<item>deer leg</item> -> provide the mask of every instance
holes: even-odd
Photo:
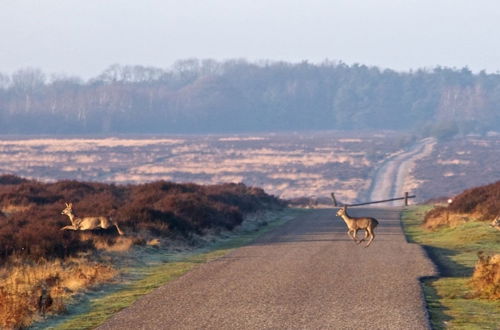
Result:
[[[357,240],[355,240],[357,244],[360,244],[363,240],[364,242],[364,239],[358,240],[357,237],[357,233],[359,230],[360,229],[356,229],[355,231],[354,229],[354,238]]]
[[[124,235],[124,234],[118,226],[119,225],[115,222],[114,221],[114,226],[115,226],[119,234],[120,235]]]
[[[374,232],[373,230],[369,230],[370,238],[370,239],[365,247],[368,247],[372,242],[375,236]],[[368,228],[367,231],[368,233]]]
[[[78,229],[74,227],[76,226],[70,225],[63,227],[59,230],[76,230]]]
[[[349,229],[348,234],[353,240],[355,242],[359,244],[357,241],[356,235],[356,231],[354,230],[350,230]]]
[[[365,234],[364,238],[360,240],[360,243],[364,241],[369,237],[369,233],[368,229],[365,229]]]

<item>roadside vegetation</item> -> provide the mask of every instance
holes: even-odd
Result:
[[[491,221],[500,214],[500,181],[492,184],[467,190],[453,198],[449,205],[442,203],[421,205],[409,208],[403,215],[404,228],[409,241],[421,244],[438,267],[440,276],[436,278],[431,278],[423,280],[424,292],[430,314],[433,329],[496,329],[500,323],[500,272],[500,231],[490,226]]]
[[[218,233],[230,231],[241,224],[245,216],[256,211],[282,208],[283,202],[260,189],[238,184],[228,184],[205,186],[159,181],[145,184],[122,186],[91,182],[63,181],[44,183],[9,175],[0,176],[0,328],[14,328],[25,327],[47,314],[64,312],[70,298],[92,286],[115,279],[119,271],[113,267],[113,253],[123,253],[137,246],[160,247],[175,250],[196,246],[205,237],[215,237]],[[67,202],[72,202],[77,216],[109,216],[118,222],[125,235],[119,236],[114,227],[106,230],[81,231],[59,230],[69,224],[69,219],[60,213]]]

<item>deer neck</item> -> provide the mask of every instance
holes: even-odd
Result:
[[[71,223],[73,224],[75,223],[74,218],[75,220],[75,216],[72,212],[69,212],[65,214],[69,217]]]
[[[342,216],[341,214],[341,217],[345,223],[349,226],[353,221],[347,214],[343,214]]]

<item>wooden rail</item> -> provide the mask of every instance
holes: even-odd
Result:
[[[405,192],[405,196],[403,197],[389,199],[377,201],[368,202],[352,204],[341,204],[341,206],[357,206],[381,203],[399,200],[404,200],[404,205],[408,207],[408,200],[416,197],[415,195],[411,195],[410,196],[408,192]],[[335,197],[334,193],[330,193],[333,200],[335,206],[339,206]]]

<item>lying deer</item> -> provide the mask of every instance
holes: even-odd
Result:
[[[118,224],[110,218],[102,216],[90,217],[86,217],[80,218],[76,216],[73,212],[72,207],[72,203],[66,203],[66,208],[60,213],[69,217],[71,224],[60,229],[63,230],[90,230],[99,228],[106,229],[114,225],[118,231],[119,235],[125,235],[118,226]]]
[[[363,217],[359,218],[351,217],[347,214],[347,206],[343,206],[343,207],[339,209],[336,215],[341,217],[347,225],[348,229],[348,235],[358,244],[364,241],[369,237],[370,237],[369,241],[365,247],[369,246],[373,240],[375,236],[374,231],[375,227],[378,225],[378,221],[374,218],[368,217]],[[356,237],[357,231],[361,230],[365,230],[365,237],[358,241]]]

